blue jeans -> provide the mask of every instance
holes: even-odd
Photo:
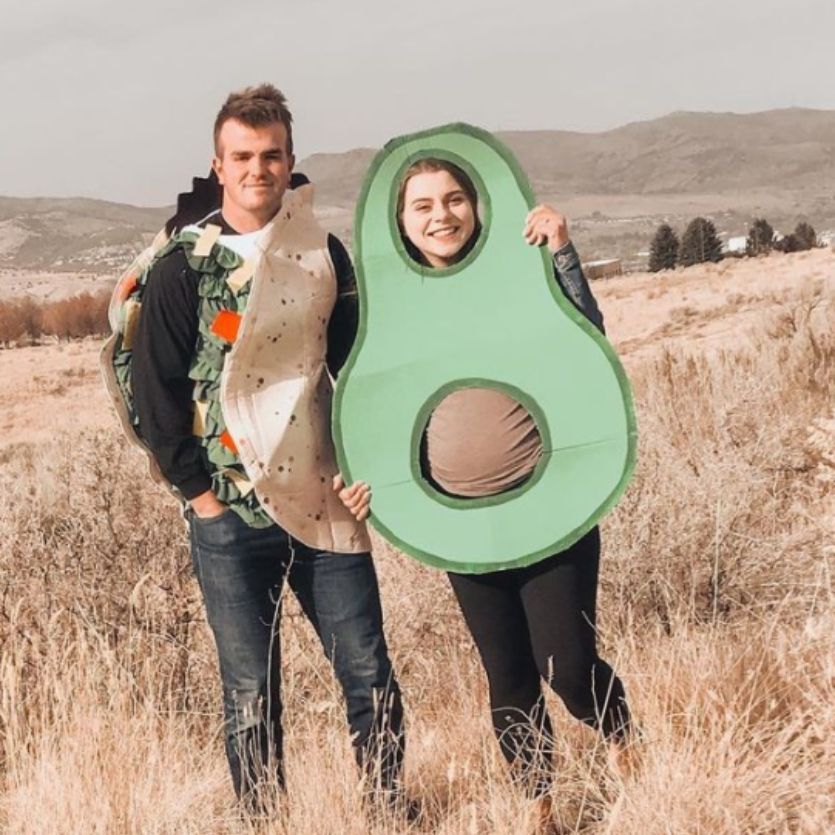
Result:
[[[402,707],[383,632],[378,585],[370,553],[344,554],[317,551],[297,541],[277,525],[259,529],[248,526],[234,511],[227,511],[215,518],[201,519],[189,513],[192,559],[217,647],[223,691],[226,752],[237,796],[258,806],[259,789],[273,782],[283,785],[280,677],[280,650],[278,632],[281,594],[286,578],[316,632],[344,692],[356,759],[374,786],[391,791],[399,782],[403,752]]]

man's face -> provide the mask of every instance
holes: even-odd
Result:
[[[235,119],[229,119],[222,125],[218,138],[217,156],[213,160],[213,167],[224,190],[223,211],[226,220],[240,232],[254,231],[267,223],[280,208],[283,196],[288,186],[295,158],[287,152],[287,134],[285,126],[279,122],[259,127],[251,127]]]

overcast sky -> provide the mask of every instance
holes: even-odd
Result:
[[[677,0],[419,0],[401,5],[393,1],[255,0],[148,0],[123,5],[104,0],[6,0],[0,19],[0,87],[3,106],[0,121],[0,195],[90,196],[146,205],[169,204],[194,174],[208,170],[212,119],[229,90],[268,80],[284,90],[294,114],[297,159],[316,152],[380,145],[393,136],[450,121],[468,121],[489,129],[602,130],[680,110],[751,111],[793,106],[835,109],[835,2],[831,0]]]

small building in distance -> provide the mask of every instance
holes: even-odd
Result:
[[[726,251],[732,254],[743,254],[746,252],[747,242],[747,236],[735,236],[729,238],[726,245]]]
[[[835,231],[831,230],[825,230],[818,235],[818,240],[821,247],[829,247],[835,250]]]
[[[583,263],[582,267],[585,275],[588,280],[613,277],[623,274],[623,268],[621,258],[597,260]]]

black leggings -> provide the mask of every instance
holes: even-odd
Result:
[[[503,754],[533,795],[545,793],[552,782],[552,728],[545,708],[539,680],[545,680],[561,698],[573,716],[600,730],[607,739],[622,740],[629,734],[630,718],[623,686],[609,665],[597,655],[595,624],[600,545],[599,529],[595,527],[571,548],[528,567],[477,575],[447,574],[478,649],[488,678],[494,729]]]

